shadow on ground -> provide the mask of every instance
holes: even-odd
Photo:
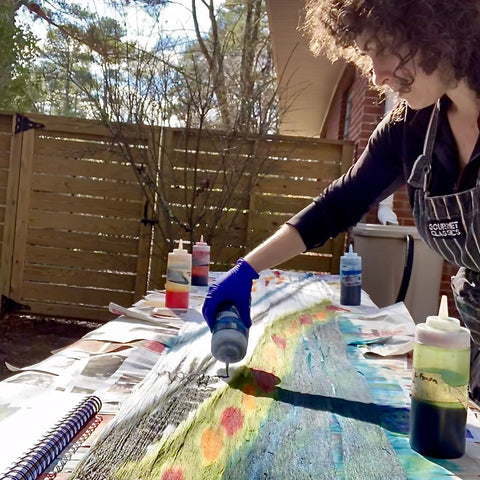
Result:
[[[17,367],[25,367],[37,363],[51,355],[53,350],[62,348],[74,342],[90,331],[98,327],[99,323],[78,320],[43,317],[36,317],[28,315],[12,315],[0,319],[0,381],[15,374],[6,368],[5,361]]]

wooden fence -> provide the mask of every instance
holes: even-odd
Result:
[[[212,245],[212,269],[227,269],[235,259],[267,237],[287,219],[302,208],[332,180],[342,174],[352,163],[353,150],[351,143],[310,140],[303,138],[272,136],[261,140],[216,133],[200,136],[195,132],[178,129],[154,129],[123,125],[119,135],[98,122],[30,114],[28,118],[3,112],[0,116],[0,227],[1,251],[0,292],[14,301],[30,307],[30,313],[102,321],[112,319],[106,307],[110,301],[129,306],[150,288],[163,288],[166,257],[175,240],[183,238],[187,245],[203,234]],[[316,251],[287,262],[282,268],[330,272],[338,272],[338,260],[344,248],[344,236],[340,235]],[[156,164],[148,176],[147,157]],[[146,178],[158,185],[153,191]]]

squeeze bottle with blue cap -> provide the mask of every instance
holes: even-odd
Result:
[[[340,304],[352,306],[360,305],[361,301],[362,267],[361,262],[361,258],[357,253],[353,252],[352,244],[350,244],[348,253],[344,254],[340,259]]]
[[[457,458],[465,453],[468,388],[470,369],[470,331],[461,326],[459,320],[449,316],[447,298],[444,294],[441,300],[438,316],[428,316],[425,323],[421,323],[416,326],[413,359],[410,422],[410,445],[414,450],[423,455],[438,458]]]
[[[212,330],[211,347],[211,353],[216,359],[226,364],[226,372],[228,377],[228,367],[230,363],[235,363],[241,361],[244,357],[247,351],[249,330],[245,325],[241,319],[237,308],[233,305],[228,305],[220,309],[217,314],[215,323]]]

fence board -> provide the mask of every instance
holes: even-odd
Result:
[[[11,132],[4,132],[0,130],[0,168],[8,169],[8,160],[9,156],[8,155],[10,150],[11,136]],[[0,128],[1,130],[1,125]]]
[[[57,266],[28,264],[25,269],[24,279],[28,282],[32,282],[58,284],[106,289],[129,291],[133,291],[135,286],[135,274],[117,274],[113,272],[105,272],[86,270],[79,268],[64,268]]]
[[[258,160],[255,156],[251,157],[234,155],[228,160],[219,155],[215,152],[204,152],[200,154],[193,152],[187,155],[179,153],[172,158],[172,163],[177,169],[186,168],[193,170],[224,173],[231,172],[255,171],[255,165],[249,167],[248,163],[254,163]],[[321,172],[322,177],[332,178],[336,178],[339,166],[342,160],[338,153],[330,158],[315,161],[311,160],[277,158],[272,155],[266,158],[265,163],[269,166],[270,173],[288,178],[293,175],[316,179]]]
[[[40,154],[36,156],[36,162],[35,167],[37,172],[44,174],[72,177],[76,176],[97,179],[105,179],[109,180],[113,178],[119,182],[136,183],[137,180],[130,163],[108,162],[103,159],[99,160],[83,159],[70,159],[52,155],[48,156]]]
[[[302,209],[310,203],[311,203],[311,199],[307,197],[302,198],[290,196],[259,195],[255,195],[256,214],[260,215],[264,213],[275,213],[279,212],[283,214],[294,214]]]
[[[76,140],[86,140],[111,141],[113,138],[112,130],[99,121],[77,118],[62,117],[32,113],[28,113],[28,118],[38,123],[43,124],[45,128],[39,130],[40,135],[60,136],[66,138],[72,138]],[[148,127],[142,127],[132,124],[124,124],[113,128],[120,133],[122,137],[129,139],[133,143],[143,144],[148,142],[152,129]]]
[[[29,219],[29,225],[33,228],[38,228],[55,229],[61,231],[71,231],[82,232],[90,234],[122,235],[128,237],[137,237],[140,221],[130,219],[98,217],[87,215],[73,214],[61,211],[57,212],[44,212],[37,210],[31,209]]]
[[[328,256],[318,256],[304,255],[300,255],[278,266],[279,268],[284,269],[290,270],[309,271],[320,273],[331,273],[334,268],[334,265],[332,265],[332,257]]]
[[[59,162],[69,162],[74,164],[77,162],[88,162],[95,163],[100,166],[103,164],[108,168],[113,168],[117,165],[122,166],[129,166],[131,161],[142,163],[149,155],[148,150],[142,149],[137,150],[129,149],[130,159],[127,159],[120,147],[109,142],[97,142],[75,141],[70,139],[43,137],[38,137],[38,154],[39,162],[38,166],[40,171],[49,168],[49,161],[53,159]],[[134,173],[130,172],[130,178]]]
[[[28,234],[28,241],[30,245],[49,246],[67,249],[79,249],[87,251],[94,251],[110,253],[130,254],[133,255],[137,253],[137,239],[118,236],[109,236],[102,234],[90,234],[67,231],[61,231],[50,229],[40,229],[30,228]]]
[[[48,283],[35,283],[25,282],[24,289],[24,299],[28,304],[29,300],[50,302],[69,303],[75,303],[79,305],[87,305],[92,306],[105,307],[105,298],[116,303],[126,305],[131,305],[133,295],[129,292],[125,292],[110,290],[104,290],[89,288],[61,286]]]
[[[6,189],[8,178],[8,171],[9,170],[1,168],[3,169],[0,169],[0,189],[1,191],[5,191]]]
[[[11,125],[12,127],[12,114],[9,112],[0,111],[0,130],[3,130],[10,133],[12,130]]]
[[[248,209],[249,197],[246,190],[229,193],[222,190],[201,192],[194,193],[194,189],[177,188],[173,188],[169,194],[169,201],[174,205],[176,209],[180,208],[183,212],[190,208],[202,209],[202,211],[212,205],[218,205],[225,204],[228,209]]]
[[[2,242],[2,250],[0,276],[0,290],[5,293],[10,291],[12,272],[13,252],[15,236],[16,220],[16,214],[18,197],[22,144],[22,139],[17,135],[12,135],[10,150],[8,154],[9,173],[6,186],[7,192],[5,205],[6,209]],[[14,129],[13,121],[13,117],[10,115],[11,131]]]
[[[14,223],[13,227],[15,236],[12,247],[11,256],[12,260],[10,282],[10,291],[13,297],[17,297],[21,295],[23,284],[23,275],[25,263],[25,248],[27,236],[28,222],[28,214],[31,178],[32,176],[32,167],[34,156],[34,138],[35,136],[33,131],[27,131],[13,136],[21,145],[21,149],[19,157],[20,161],[18,168],[14,167],[18,177],[12,187],[17,191],[9,191],[12,195],[11,204],[15,203],[15,207],[10,218]]]
[[[245,251],[244,247],[232,246],[232,245],[212,243],[212,251],[215,251],[211,257],[212,264],[211,266],[212,270],[225,271],[232,267],[235,262],[239,257],[243,256]]]
[[[267,193],[277,195],[310,196],[309,197],[318,195],[328,186],[332,179],[324,177],[317,179],[291,178],[275,177],[272,175],[258,179],[256,183],[256,192],[261,193]]]
[[[11,159],[12,135],[12,115],[0,114],[0,261],[8,263],[2,263],[2,267],[0,270],[0,289],[10,281],[11,269],[10,259],[6,259],[12,253],[7,249],[5,257],[3,252],[4,250],[4,226],[7,214],[6,210],[7,200],[7,191],[9,179],[8,171]],[[10,247],[13,247],[10,242]]]
[[[190,186],[197,188],[203,184],[205,189],[228,187],[231,190],[248,188],[252,182],[251,175],[247,172],[240,176],[231,171],[226,176],[224,170],[215,168],[215,165],[211,164],[209,169],[196,169],[175,167],[170,173],[169,177],[171,188],[177,187],[178,185],[183,187]],[[229,184],[225,185],[227,179]]]
[[[123,255],[114,255],[94,252],[69,250],[52,247],[47,247],[27,245],[26,253],[28,262],[30,264],[53,266],[74,267],[80,267],[87,270],[96,271],[129,272],[135,272],[136,261],[135,257]]]
[[[139,202],[133,202],[125,200],[117,200],[106,198],[92,198],[75,195],[58,194],[51,192],[44,192],[32,191],[31,198],[32,209],[43,211],[59,211],[88,214],[96,216],[111,217],[119,217],[120,215],[124,218],[139,219],[143,211],[143,205]]]
[[[107,306],[91,306],[83,304],[55,303],[51,303],[44,301],[38,301],[29,299],[28,304],[30,308],[30,312],[32,312],[36,315],[41,315],[49,317],[68,318],[82,320],[88,320],[98,322],[107,322],[115,318],[115,316],[109,312]]]
[[[32,182],[32,187],[34,190],[66,194],[73,194],[105,198],[110,198],[119,200],[126,199],[141,202],[143,199],[141,188],[138,184],[115,182],[98,179],[57,177],[49,175],[42,175],[34,174]]]

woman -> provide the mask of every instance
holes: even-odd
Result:
[[[370,208],[406,183],[415,221],[419,232],[428,245],[461,269],[451,282],[455,300],[462,319],[471,331],[473,344],[470,392],[473,399],[480,400],[480,378],[478,354],[480,343],[480,157],[479,127],[480,93],[480,2],[474,0],[309,0],[306,7],[306,29],[311,33],[311,48],[316,53],[324,52],[333,60],[341,57],[355,64],[372,79],[375,86],[394,90],[402,100],[376,128],[359,160],[345,175],[335,181],[305,209],[298,213],[262,244],[247,255],[210,287],[203,309],[206,321],[211,326],[219,305],[229,302],[236,304],[246,324],[250,324],[249,304],[252,281],[261,270],[273,267],[300,253],[318,246],[357,223]]]

